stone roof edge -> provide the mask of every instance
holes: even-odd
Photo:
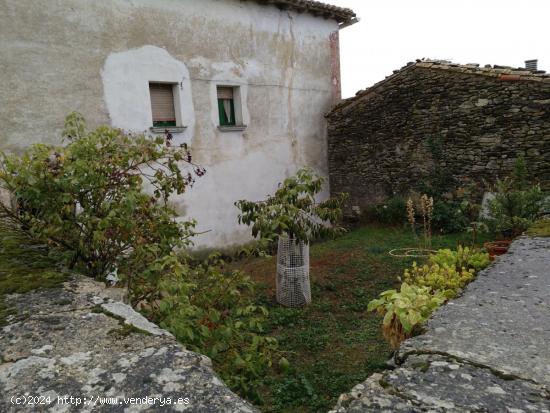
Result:
[[[532,71],[522,68],[514,68],[505,66],[489,65],[482,67],[478,64],[458,64],[447,61],[437,60],[418,59],[416,62],[411,62],[399,69],[394,71],[393,74],[376,83],[371,87],[358,91],[355,96],[344,100],[337,104],[326,116],[349,106],[363,97],[373,92],[383,85],[394,80],[410,70],[418,67],[427,69],[446,70],[461,73],[479,75],[495,78],[504,81],[532,81],[550,83],[550,74],[540,71]]]
[[[315,16],[333,19],[337,21],[343,27],[353,24],[358,21],[355,13],[352,9],[335,6],[321,2],[309,0],[241,0],[244,1],[252,1],[264,5],[273,5],[281,9],[290,9],[299,12],[306,12]]]

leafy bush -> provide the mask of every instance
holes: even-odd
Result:
[[[274,239],[279,235],[286,234],[301,241],[308,242],[316,238],[333,235],[342,232],[343,228],[336,225],[342,218],[342,205],[346,198],[344,194],[320,203],[316,202],[315,197],[322,189],[323,179],[309,169],[305,168],[299,170],[296,175],[288,178],[280,185],[274,195],[270,196],[264,201],[257,202],[241,200],[234,204],[242,211],[238,218],[240,223],[252,226],[252,233],[254,237],[258,236],[268,239]]]
[[[379,314],[384,316],[382,326],[383,334],[386,339],[394,349],[398,348],[401,342],[419,332],[420,326],[429,318],[433,311],[446,301],[446,298],[442,292],[432,292],[431,287],[423,287],[409,284],[404,281],[399,292],[395,290],[389,290],[380,294],[379,298],[371,301],[368,306],[368,311],[375,311]]]
[[[363,215],[363,219],[368,222],[373,222],[390,225],[397,225],[406,223],[404,212],[406,209],[406,200],[402,197],[396,196],[391,198],[390,198],[385,202],[381,204],[371,206],[367,208]]]
[[[434,228],[441,233],[454,233],[464,231],[468,225],[469,222],[467,218],[464,214],[461,208],[461,203],[457,201],[443,200],[439,200],[434,203],[434,207],[432,220]]]
[[[158,288],[162,293],[159,300],[151,303],[144,309],[152,319],[171,332],[189,349],[209,356],[223,379],[231,388],[256,401],[261,401],[257,392],[258,384],[272,366],[278,346],[274,338],[262,335],[268,313],[265,307],[254,305],[254,284],[249,277],[238,271],[226,274],[219,269],[224,265],[215,254],[199,265],[189,266],[184,256],[172,254],[161,258],[149,270],[162,275]]]
[[[104,126],[88,133],[81,115],[71,114],[67,119],[64,136],[68,143],[62,147],[39,144],[31,147],[21,156],[3,154],[0,181],[13,195],[16,206],[4,205],[3,210],[29,234],[42,241],[47,241],[50,247],[68,252],[67,264],[81,267],[90,275],[102,280],[115,273],[128,284],[131,303],[150,318],[169,330],[190,349],[199,351],[211,357],[220,374],[232,388],[251,398],[255,397],[257,385],[272,365],[272,358],[278,348],[275,339],[262,335],[262,327],[267,315],[265,308],[253,304],[253,282],[241,273],[224,274],[221,270],[222,263],[215,257],[203,262],[194,262],[181,251],[190,243],[195,223],[191,221],[177,222],[175,212],[168,205],[169,196],[183,193],[196,177],[205,174],[204,169],[194,163],[186,145],[173,147],[171,134],[157,138],[126,134],[119,130]]]
[[[454,298],[465,285],[474,279],[475,273],[473,269],[456,269],[455,266],[449,266],[445,265],[441,266],[437,264],[418,266],[415,261],[411,268],[404,271],[403,281],[416,286],[429,287],[434,291],[442,292],[448,298]]]
[[[67,117],[64,138],[68,143],[63,147],[40,144],[33,145],[20,156],[2,154],[2,168],[0,178],[4,188],[13,194],[16,208],[4,204],[3,209],[34,237],[70,252],[69,266],[80,263],[88,274],[103,280],[106,275],[133,262],[133,255],[139,255],[141,249],[153,245],[158,249],[158,254],[165,254],[186,244],[192,234],[193,222],[177,223],[174,212],[166,203],[172,193],[182,193],[194,181],[194,175],[204,175],[204,170],[191,162],[191,156],[186,146],[171,147],[171,136],[152,138],[141,135],[132,136],[104,125],[88,133],[81,115],[74,113]],[[145,183],[152,188],[153,196],[142,190]],[[189,172],[182,171],[181,164],[187,165]]]
[[[489,254],[481,251],[475,248],[459,246],[455,252],[449,249],[441,249],[436,252],[436,254],[431,255],[429,259],[431,264],[436,264],[440,266],[446,266],[453,267],[459,270],[463,268],[472,269],[476,272],[485,268],[490,264]]]
[[[486,223],[493,232],[500,233],[504,235],[508,234],[514,237],[519,235],[530,227],[534,223],[543,207],[545,199],[545,195],[537,184],[522,189],[518,188],[510,177],[497,182],[495,198],[489,202],[489,216]]]
[[[486,220],[489,227],[492,231],[513,237],[519,235],[531,226],[545,207],[547,195],[543,192],[538,184],[530,184],[527,178],[527,169],[525,161],[522,157],[517,159],[512,176],[497,181],[495,197],[489,203],[489,213]]]

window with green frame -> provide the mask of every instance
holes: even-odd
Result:
[[[219,118],[219,122],[220,126],[235,126],[236,124],[235,108],[234,91],[233,87],[222,86],[218,86],[217,89],[218,106]]]

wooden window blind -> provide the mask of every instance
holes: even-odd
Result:
[[[233,88],[231,87],[218,87],[217,90],[218,95],[218,99],[233,99]]]
[[[149,85],[150,91],[153,121],[153,127],[176,126],[176,117],[174,103],[173,84],[151,83]]]

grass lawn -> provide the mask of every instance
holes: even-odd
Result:
[[[260,408],[266,412],[325,412],[334,406],[339,395],[349,390],[375,372],[385,368],[385,363],[391,356],[391,350],[382,337],[380,326],[381,318],[366,311],[368,302],[383,291],[398,286],[397,278],[414,259],[390,257],[388,251],[395,248],[413,247],[417,244],[408,229],[367,226],[352,231],[338,239],[315,244],[311,248],[311,260],[312,304],[304,309],[288,309],[277,304],[275,300],[275,258],[251,258],[231,264],[232,269],[241,269],[250,275],[259,285],[259,302],[270,310],[270,322],[266,333],[277,338],[286,358],[291,362],[291,368],[287,373],[268,378],[268,386],[261,391],[266,403]],[[453,234],[433,237],[433,248],[455,248],[459,241],[470,242],[470,234]]]

